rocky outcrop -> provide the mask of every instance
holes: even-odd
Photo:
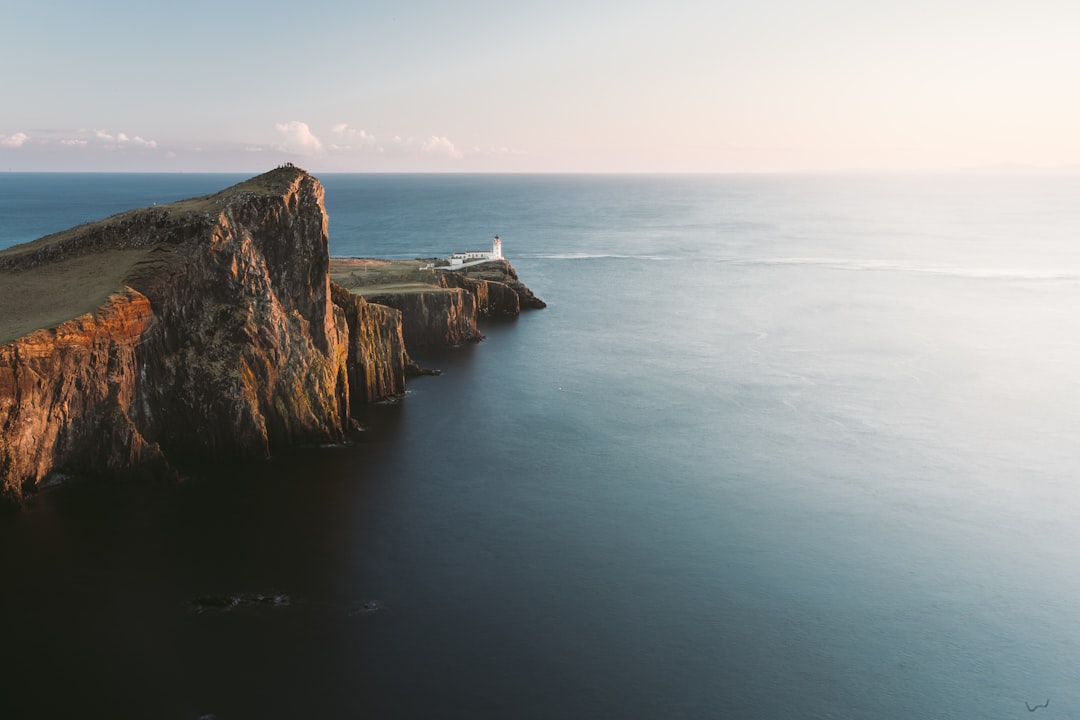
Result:
[[[455,271],[439,273],[444,287],[454,287],[463,289],[474,298],[477,315],[483,318],[504,319],[515,318],[520,314],[521,308],[519,295],[505,283],[473,278]]]
[[[100,311],[71,320],[52,330],[40,330],[0,348],[0,476],[3,494],[12,500],[53,471],[75,466],[84,472],[107,472],[164,459],[160,446],[140,431],[136,393],[140,371],[138,363],[139,343],[155,322],[149,299],[132,289],[112,296]]]
[[[8,273],[29,273],[54,262],[76,262],[81,254],[144,246],[147,251],[126,275],[125,284],[100,310],[0,345],[0,490],[9,499],[16,499],[53,473],[115,473],[152,466],[185,468],[225,459],[263,457],[284,444],[339,439],[348,427],[348,331],[346,313],[331,302],[328,274],[328,237],[322,185],[301,170],[287,166],[213,196],[123,215],[4,252],[0,261]]]
[[[145,379],[140,385],[139,401],[144,425],[170,458],[216,459],[235,457],[263,457],[282,445],[340,438],[348,424],[347,352],[348,334],[344,314],[331,303],[329,288],[327,224],[321,184],[297,169],[285,168],[260,178],[271,187],[259,192],[239,190],[213,200],[220,210],[210,231],[172,249],[181,262],[165,261],[158,267],[137,268],[129,282],[149,298],[157,321],[154,331],[143,338],[139,361]]]
[[[19,308],[18,322],[0,322],[0,502],[16,502],[52,476],[68,474],[176,473],[226,461],[265,457],[287,444],[337,441],[352,427],[351,408],[403,394],[407,376],[424,372],[410,358],[406,348],[479,341],[478,317],[515,317],[522,307],[537,306],[508,263],[498,261],[482,273],[429,273],[408,290],[364,297],[331,282],[326,214],[321,183],[300,169],[287,165],[211,196],[122,214],[0,252],[0,301]],[[415,281],[416,266],[410,262],[406,274]],[[351,279],[362,265],[346,268]],[[60,283],[67,293],[49,293]]]
[[[500,259],[448,273],[451,276],[459,276],[466,279],[486,283],[495,290],[489,289],[489,293],[501,294],[501,287],[507,288],[518,297],[518,312],[513,312],[512,316],[516,316],[523,309],[542,309],[547,307],[546,303],[535,295],[519,278],[516,271],[506,259]],[[511,303],[503,304],[497,300],[492,303],[492,317],[511,316],[509,309]]]
[[[402,331],[402,318],[399,310],[372,303],[336,284],[331,283],[332,300],[342,310],[347,323],[349,338],[347,357],[348,380],[353,404],[376,402],[402,395],[405,391],[406,377],[417,373],[418,369],[408,356]]]
[[[476,342],[482,339],[477,327],[477,301],[473,294],[461,288],[443,288],[431,287],[430,289],[368,294],[364,296],[371,302],[395,308],[402,313],[402,327],[406,347],[412,349],[433,346],[457,345],[468,342]]]
[[[331,276],[350,292],[364,296],[371,302],[394,308],[401,312],[406,346],[411,349],[459,344],[483,339],[477,328],[481,319],[515,319],[524,308],[546,307],[520,280],[511,265],[505,260],[490,261],[470,268],[451,270],[444,265],[435,271],[418,263],[430,263],[430,260],[392,261],[355,258],[335,258],[331,260]]]

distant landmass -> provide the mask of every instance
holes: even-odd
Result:
[[[265,457],[283,445],[340,440],[352,426],[354,407],[403,394],[407,376],[424,371],[410,359],[409,348],[480,340],[476,322],[482,317],[516,317],[522,309],[544,307],[502,257],[451,270],[443,259],[400,261],[330,258],[323,186],[316,178],[290,164],[209,196],[127,212],[0,252],[0,444],[0,501],[14,506],[48,480],[67,474],[174,474],[215,462]]]

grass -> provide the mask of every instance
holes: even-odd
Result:
[[[0,344],[4,344],[38,329],[52,327],[101,307],[110,295],[123,289],[125,279],[131,269],[149,253],[147,248],[132,250],[112,250],[93,253],[39,266],[29,270],[0,273]]]
[[[426,265],[426,261],[416,260],[395,261],[364,258],[331,258],[330,263],[330,274],[331,280],[354,293],[363,296],[372,296],[390,293],[448,292],[439,286],[439,277],[434,271],[418,269]]]
[[[110,225],[125,221],[148,209],[127,211],[103,220],[83,225],[0,251],[0,260],[13,261],[17,269],[0,269],[0,344],[5,344],[38,329],[49,328],[100,308],[111,294],[122,291],[135,275],[156,272],[162,265],[161,259],[151,260],[152,246],[133,249],[102,246],[80,247],[87,239],[91,241]],[[302,172],[298,168],[282,167],[251,179],[212,195],[157,206],[152,210],[166,213],[182,223],[184,214],[209,211],[216,214],[230,198],[246,195],[281,196]],[[27,260],[40,255],[38,251],[54,246],[62,249],[55,259],[40,260],[29,266]]]

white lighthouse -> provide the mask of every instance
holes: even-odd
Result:
[[[491,251],[479,251],[475,250],[453,253],[449,259],[451,268],[455,268],[463,266],[469,266],[492,260],[499,260],[503,259],[501,241],[498,235],[494,237]]]

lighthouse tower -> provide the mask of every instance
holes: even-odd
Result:
[[[494,260],[498,260],[503,258],[502,253],[502,246],[501,241],[498,235],[496,235],[493,240],[493,246],[491,254],[490,259]]]

